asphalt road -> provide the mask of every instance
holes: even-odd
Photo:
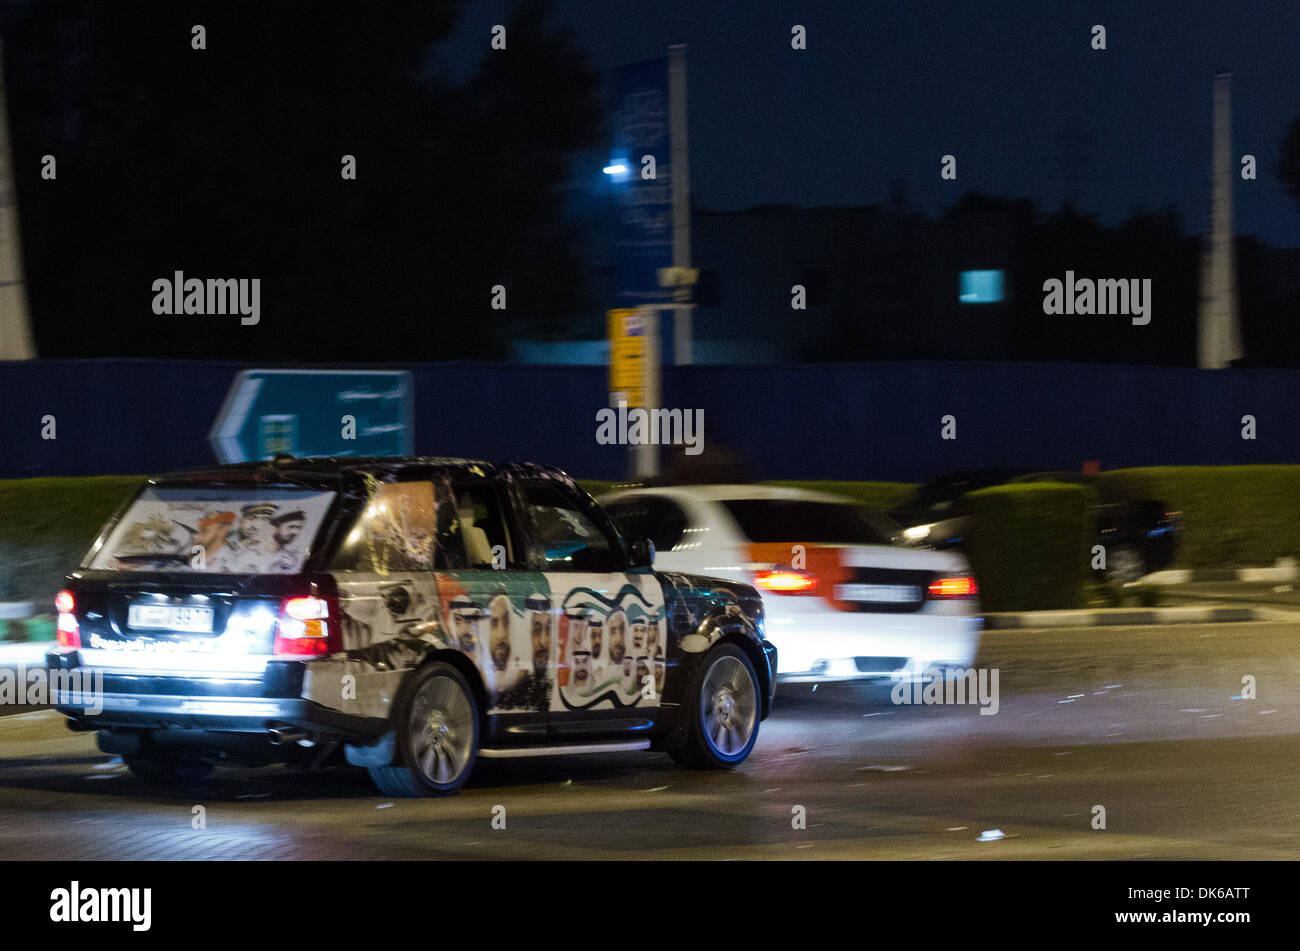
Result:
[[[54,713],[40,712],[0,718],[0,854],[10,859],[535,859],[887,858],[892,859],[1297,859],[1300,849],[1300,622],[988,632],[978,664],[999,670],[998,714],[981,716],[978,706],[900,706],[851,688],[783,690],[748,763],[732,773],[687,773],[661,754],[635,753],[482,763],[461,795],[443,800],[392,800],[380,796],[360,769],[297,774],[281,768],[219,770],[204,787],[167,794],[147,786],[96,749],[90,736],[69,733]],[[1256,678],[1257,699],[1238,699],[1246,675]],[[1106,829],[1092,829],[1095,806],[1104,806]],[[491,827],[496,806],[505,808],[505,829]],[[807,828],[792,828],[795,806],[802,806]],[[206,828],[193,828],[200,805]]]

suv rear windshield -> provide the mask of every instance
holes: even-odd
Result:
[[[848,503],[777,499],[747,499],[743,500],[723,500],[723,505],[750,541],[757,543],[775,542],[837,544],[892,544],[890,533],[883,524],[878,525],[874,516],[864,508]]]
[[[148,486],[138,495],[99,549],[90,553],[89,569],[190,571],[208,573],[292,574],[299,572],[335,495],[332,491],[282,487],[220,486]]]

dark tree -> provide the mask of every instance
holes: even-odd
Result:
[[[583,304],[583,291],[572,229],[565,228],[559,196],[571,155],[595,142],[601,127],[596,77],[570,36],[547,26],[548,2],[512,6],[506,50],[489,49],[491,21],[482,21],[482,58],[472,79],[456,85],[440,50],[472,5],[459,0],[416,0],[386,5],[236,2],[218,5],[54,3],[15,4],[5,10],[6,66],[27,278],[39,349],[43,356],[106,355],[233,358],[269,362],[499,358],[519,327],[560,325]],[[154,316],[151,283],[178,270],[193,278],[261,278],[261,323],[247,328],[236,318]],[[40,156],[56,155],[58,180],[40,179]],[[507,287],[508,311],[491,309],[490,288]],[[356,181],[340,176],[344,155],[356,156]],[[206,50],[192,49],[193,24],[206,28]]]

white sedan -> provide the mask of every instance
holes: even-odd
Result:
[[[759,588],[766,608],[767,637],[778,649],[778,681],[812,683],[847,680],[928,679],[927,671],[972,667],[983,622],[975,583],[964,555],[949,551],[918,550],[893,543],[888,524],[850,498],[795,488],[741,485],[690,485],[633,488],[603,495],[601,503],[628,538],[650,538],[656,547],[655,568],[743,581]]]

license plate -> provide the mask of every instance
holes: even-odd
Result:
[[[192,633],[211,633],[213,626],[213,609],[209,607],[183,607],[145,604],[129,606],[128,623],[131,628],[165,630]]]
[[[835,600],[854,602],[887,603],[904,603],[917,602],[922,599],[920,586],[904,585],[861,584],[840,584],[835,587]]]

